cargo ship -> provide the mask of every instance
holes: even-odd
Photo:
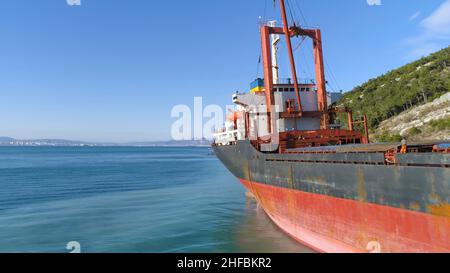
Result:
[[[287,23],[285,1],[279,0],[282,26],[278,26],[274,21],[261,24],[260,28],[264,77],[253,82],[249,93],[237,93],[232,96],[237,109],[229,114],[224,128],[217,132],[213,146],[216,155],[235,177],[245,186],[276,225],[299,242],[319,252],[332,253],[414,253],[421,252],[450,253],[450,144],[444,141],[421,143],[383,143],[375,144],[370,142],[367,117],[362,112],[358,117],[349,109],[335,106],[336,94],[327,92],[320,29],[305,28]],[[295,60],[291,39],[312,39],[315,70],[315,80],[302,80],[297,77]],[[284,37],[292,78],[283,80],[278,77],[278,42]]]

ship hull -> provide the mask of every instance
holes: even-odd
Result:
[[[281,229],[300,242],[320,252],[398,252],[402,253],[419,252],[450,252],[450,217],[448,201],[449,197],[449,173],[446,167],[421,168],[417,167],[391,167],[374,164],[342,164],[321,162],[311,163],[294,161],[292,156],[282,155],[270,155],[259,153],[247,142],[241,142],[234,146],[213,148],[219,158],[240,181],[255,197],[261,206],[269,216]]]
[[[326,196],[275,187],[245,180],[241,180],[242,184],[252,193],[268,215],[281,229],[303,244],[319,252],[336,253],[381,252],[448,252],[450,249],[442,243],[449,240],[448,236],[442,236],[450,227],[450,220],[445,217],[437,217],[412,211],[399,209]]]

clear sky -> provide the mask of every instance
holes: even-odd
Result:
[[[174,120],[170,115],[173,106],[177,104],[193,105],[194,96],[202,96],[205,104],[230,105],[231,94],[236,90],[247,91],[249,83],[263,70],[257,68],[260,49],[258,18],[279,19],[279,11],[274,9],[272,0],[182,0],[160,1],[136,0],[81,0],[81,6],[68,6],[65,0],[2,0],[0,12],[0,135],[18,138],[60,138],[93,141],[114,141],[118,142],[169,139],[171,126]],[[366,0],[289,0],[294,18],[304,25],[319,26],[323,34],[329,89],[347,91],[371,78],[450,44],[450,0],[381,0],[381,6],[369,6]],[[309,56],[311,45],[305,41],[296,52],[300,76],[305,78],[311,75],[312,67]],[[280,58],[287,57],[282,52]]]

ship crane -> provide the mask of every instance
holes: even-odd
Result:
[[[270,21],[260,27],[262,59],[264,71],[264,78],[255,80],[251,85],[251,94],[235,94],[232,101],[238,106],[234,130],[239,131],[239,135],[251,140],[253,145],[260,151],[282,153],[295,148],[333,145],[368,143],[367,117],[365,120],[366,135],[353,129],[359,121],[350,121],[348,131],[329,124],[342,110],[329,108],[334,98],[329,99],[326,87],[321,29],[307,29],[296,25],[290,26],[287,19],[284,0],[279,0],[282,16],[282,26],[277,26],[276,21]],[[312,40],[315,74],[315,81],[300,81],[298,76],[291,39],[299,37],[303,40],[308,39]],[[291,78],[284,80],[279,77],[278,47],[283,36],[289,59]],[[349,120],[354,117],[349,112]]]
[[[303,112],[298,79],[297,74],[291,39],[293,37],[303,36],[311,38],[313,41],[314,56],[316,81],[318,97],[318,110],[321,115],[321,128],[326,129],[328,125],[327,100],[326,87],[322,47],[322,39],[320,29],[306,29],[296,26],[290,27],[287,20],[286,11],[284,0],[280,0],[280,5],[283,23],[283,27],[277,27],[273,24],[269,24],[261,27],[262,52],[264,67],[265,88],[266,96],[267,112],[270,116],[274,104],[273,89],[274,85],[278,79],[274,73],[271,50],[272,47],[270,42],[272,35],[284,35],[286,42],[291,70],[294,90],[296,95],[297,109],[295,116],[299,118],[303,116]],[[271,133],[272,124],[269,121],[269,133]]]
[[[262,56],[264,67],[264,90],[266,103],[267,127],[268,134],[264,141],[267,142],[267,138],[276,138],[282,140],[289,135],[290,138],[295,137],[295,130],[299,139],[304,138],[302,133],[306,131],[315,131],[318,137],[313,137],[312,141],[316,138],[321,138],[318,143],[311,142],[308,144],[312,146],[319,145],[326,145],[328,137],[330,142],[335,143],[343,143],[338,135],[345,135],[346,140],[351,139],[355,142],[368,143],[368,136],[364,137],[358,132],[351,130],[353,132],[336,132],[336,130],[330,130],[330,114],[328,102],[328,96],[326,88],[321,29],[306,29],[296,25],[290,26],[287,19],[285,1],[279,0],[282,20],[282,27],[277,27],[275,21],[271,21],[267,24],[262,26],[260,30],[262,47]],[[291,39],[302,36],[303,39],[308,38],[312,39],[315,76],[315,83],[313,87],[307,88],[301,84],[297,75],[297,71]],[[285,101],[280,101],[279,87],[281,83],[279,79],[279,70],[277,57],[278,49],[277,45],[281,41],[280,36],[284,36],[289,59],[290,69],[292,81],[288,81],[287,89],[293,91],[296,96]],[[307,94],[305,94],[304,90],[312,91],[316,92],[314,100]],[[279,128],[276,119],[278,117],[283,119],[284,128]],[[276,106],[280,107],[284,109],[280,113],[276,113]],[[318,121],[317,126],[311,124],[313,119]],[[287,96],[281,95],[282,100]],[[288,135],[287,131],[291,131]]]

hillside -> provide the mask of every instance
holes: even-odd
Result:
[[[338,103],[339,106],[345,106],[353,110],[354,114],[368,114],[370,129],[373,138],[378,141],[398,141],[405,137],[414,140],[441,139],[449,139],[450,121],[450,46],[431,55],[375,78],[345,94]]]

